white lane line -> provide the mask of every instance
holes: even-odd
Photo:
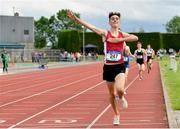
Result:
[[[45,106],[45,104],[41,104],[31,105],[25,105],[23,104],[19,105],[17,104],[12,106],[17,108],[20,107],[24,108],[31,107],[31,108],[36,107],[40,107]]]
[[[55,75],[62,75],[69,76],[65,74],[70,74],[70,75],[77,72],[77,70],[75,71],[74,69],[74,71],[63,73],[58,73],[60,72],[53,73],[50,75],[44,75],[43,73],[43,76],[45,76],[45,78],[43,78],[42,79],[42,74],[40,76],[36,77],[38,76],[33,76],[33,78],[37,78],[39,79],[31,80],[33,81],[30,80],[29,82],[29,79],[23,79],[24,80],[26,81],[22,81],[22,79],[21,79],[20,83],[19,81],[12,83],[11,83],[7,82],[9,83],[4,86],[1,87],[5,87],[10,86],[16,84],[17,84],[21,83],[19,84],[26,82],[24,83],[30,82],[34,81],[33,82],[39,81],[43,81],[46,77],[48,79],[48,77],[52,77],[50,78],[55,77],[57,76]],[[79,73],[82,73],[80,70]],[[27,78],[30,78],[28,77],[24,76]],[[18,81],[20,77],[21,78],[20,76],[18,79]],[[87,71],[83,72],[86,73],[86,72]],[[10,80],[9,80],[10,82],[12,81]],[[39,77],[41,77],[41,78],[38,78]]]
[[[99,106],[101,104],[97,103],[99,104],[90,104],[92,103],[88,104],[83,104],[77,103],[75,104],[68,104],[68,106]],[[100,102],[102,102],[101,100]]]
[[[56,82],[64,79],[70,78],[74,76],[81,75],[82,74],[89,73],[91,72],[86,72],[78,74],[75,75],[73,74],[69,76],[66,76],[62,78],[54,79],[52,80],[39,83],[36,84],[31,86],[20,88],[13,90],[2,92],[0,94],[1,95],[7,94],[12,92],[16,92],[22,90],[31,88],[43,85],[50,83]]]
[[[37,110],[37,108],[26,108],[22,107],[20,108],[12,109],[8,108],[2,109],[0,110],[11,111],[24,111],[29,110],[27,111],[32,110]]]
[[[20,113],[16,112],[18,113],[0,113],[0,115],[13,115],[11,114],[20,115],[24,115],[28,113]]]
[[[29,104],[48,104],[50,102],[48,101],[26,101],[22,103]]]
[[[93,120],[91,124],[90,123],[86,129],[90,129],[101,116],[112,106],[109,104],[97,117]]]
[[[80,107],[75,107],[69,108],[71,107],[67,107],[65,108],[61,108],[57,110],[87,110],[85,109],[93,110],[98,108],[93,107],[95,108],[91,107],[86,107],[88,108]],[[77,106],[78,106],[78,105],[77,104]]]
[[[77,115],[81,114],[81,115],[85,114],[86,115],[91,113],[89,112],[85,111],[87,112],[66,112],[62,113],[64,112],[60,113],[52,113],[52,115],[65,115],[63,114],[68,115],[72,115],[79,114]]]
[[[31,77],[32,75],[37,75],[38,74],[38,76],[34,76],[36,79],[37,77],[41,77],[42,75],[41,75],[41,72],[35,73],[34,72],[29,74],[26,74],[26,76],[24,76],[24,74],[23,75],[20,75],[18,77],[14,77],[14,78],[9,78],[9,81],[13,81],[13,80],[22,80],[22,79],[25,79]],[[57,73],[59,73],[57,72]],[[55,73],[56,74],[56,73]],[[17,75],[16,76],[17,76]],[[4,82],[3,82],[4,83]],[[0,88],[1,88],[1,87]]]
[[[47,75],[49,71],[53,72],[53,75],[55,71],[55,75],[56,74],[55,70],[59,70],[63,68],[67,68],[70,67],[71,68],[82,67],[82,66],[86,68],[87,67],[89,66],[87,65],[92,65],[92,66],[96,64],[101,64],[99,62],[95,62],[95,63],[80,64],[71,65],[64,64],[63,67],[65,65],[66,67],[51,68],[51,69],[44,71],[38,71],[40,70],[36,71],[29,71],[25,73],[24,72],[22,73],[17,73],[17,74],[16,76],[13,72],[13,76],[10,78],[12,82],[12,80],[20,79],[20,80],[24,78],[29,78],[29,74],[31,78],[31,75],[36,75],[37,73],[39,77],[43,76],[40,74],[43,72],[45,72]],[[58,71],[57,73],[63,72],[64,74],[64,71]],[[76,72],[76,69],[74,69],[72,70]],[[17,78],[17,75],[20,75],[20,77],[18,76]],[[23,75],[26,74],[26,76]],[[33,76],[36,77],[38,76]],[[5,77],[0,77],[3,78]]]
[[[129,112],[123,112],[120,114],[128,114],[126,113],[135,114],[145,114],[143,113],[148,114],[154,114],[158,112],[154,111],[156,112],[140,112],[134,111],[136,112],[132,111],[127,111]]]
[[[48,75],[49,73],[49,71],[53,72],[53,74],[60,74],[61,76],[61,72],[64,74],[64,71],[59,71],[61,70],[58,68],[57,69],[56,71],[54,70],[52,71],[53,70],[40,71],[32,71],[25,73],[19,73],[16,75],[9,77],[10,81],[15,80],[20,80],[28,78],[32,76],[33,75],[37,75],[33,77],[35,77],[35,78],[43,76],[41,74],[43,73]],[[75,72],[78,70],[74,69],[74,70],[70,72]],[[58,72],[55,72],[57,71],[58,69]],[[16,76],[19,75],[18,77]],[[27,76],[24,76],[25,75]]]
[[[81,91],[81,92],[70,97],[52,106],[43,110],[42,111],[35,114],[17,123],[13,125],[6,129],[11,129],[29,120],[37,116],[50,110],[68,101],[86,92],[97,87],[98,86],[104,83],[104,81],[103,81],[99,83],[95,85],[94,85],[91,87],[85,90]]]
[[[6,103],[7,104],[0,105],[0,107],[3,107],[11,104],[25,100],[33,97],[38,96],[45,93],[56,90],[61,88],[66,87],[73,84],[86,80],[100,75],[102,73],[98,73],[100,74],[97,74],[84,78],[70,83],[60,86],[50,89],[46,90],[42,92],[37,93],[23,98],[10,102]]]
[[[99,119],[111,106],[110,104],[96,117],[91,123],[90,123],[86,129],[90,129]],[[132,82],[128,84],[128,85],[125,89],[125,91],[137,80],[138,76],[138,75],[131,81]]]
[[[80,119],[78,120],[83,119],[85,118],[81,117],[78,117],[74,116],[76,117],[69,117],[71,118],[67,117],[53,117],[51,118],[47,117],[43,117],[44,120],[53,120],[66,119]]]

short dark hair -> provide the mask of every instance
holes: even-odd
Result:
[[[118,12],[110,12],[109,14],[109,18],[110,18],[114,15],[118,16],[120,19],[121,14]]]
[[[137,43],[138,44],[142,44],[139,40]]]

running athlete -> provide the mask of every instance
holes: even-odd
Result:
[[[138,42],[137,45],[137,50],[135,50],[134,56],[135,54],[137,65],[138,63],[139,71],[139,80],[142,80],[143,78],[143,73],[145,69],[144,61],[146,60],[146,53],[145,49],[142,48],[142,46],[141,42]]]
[[[82,20],[74,15],[72,11],[68,10],[68,17],[73,20],[91,30],[101,36],[104,40],[105,41],[104,46],[104,51],[105,55],[103,71],[103,79],[106,80],[107,86],[109,90],[110,96],[110,102],[115,114],[113,121],[114,126],[115,125],[119,125],[120,123],[120,114],[117,106],[117,102],[115,99],[116,94],[114,93],[117,93],[122,102],[123,107],[127,108],[128,105],[126,100],[123,95],[124,95],[125,77],[125,71],[123,55],[124,47],[124,41],[128,42],[137,41],[138,37],[134,35],[119,31],[120,17],[120,13],[116,12],[113,12],[109,13],[109,23],[110,27],[111,27],[109,31],[104,30],[96,27],[83,20]]]
[[[148,72],[149,74],[152,67],[152,60],[154,56],[154,50],[152,49],[150,44],[148,44],[147,47],[146,51],[147,55],[147,66]]]

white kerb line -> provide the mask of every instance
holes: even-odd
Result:
[[[86,129],[90,129],[99,119],[111,106],[111,104],[109,104],[96,118],[92,121]],[[126,90],[130,87],[132,83],[135,83],[133,82],[138,78],[138,74],[133,80],[133,81],[131,81],[125,89]]]

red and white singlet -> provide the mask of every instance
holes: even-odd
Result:
[[[114,38],[114,37],[111,33],[109,30],[106,36],[106,39],[104,44],[104,48],[105,60],[104,58],[105,64],[120,64],[124,63],[123,55],[124,47],[124,42],[113,43],[106,41],[110,38]],[[123,36],[122,32],[119,32],[118,37],[119,38],[123,38]]]

